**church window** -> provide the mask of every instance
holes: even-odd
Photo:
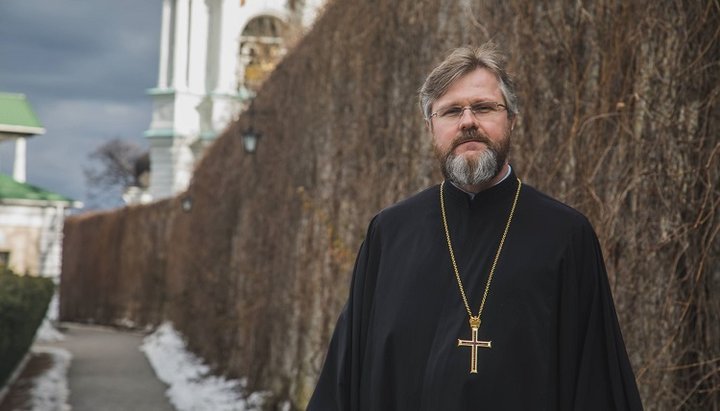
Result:
[[[240,36],[240,56],[242,69],[238,81],[239,88],[244,87],[255,92],[275,67],[286,51],[284,38],[286,30],[286,24],[279,19],[271,16],[262,16],[252,19],[247,25]]]

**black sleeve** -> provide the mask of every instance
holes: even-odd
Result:
[[[317,385],[307,407],[307,411],[325,411],[329,410],[346,411],[355,411],[359,409],[359,385],[367,325],[368,311],[371,307],[374,290],[378,259],[380,258],[379,241],[376,228],[376,217],[370,224],[365,240],[361,246],[354,266],[350,294],[337,322]]]
[[[558,369],[560,380],[558,396],[561,410],[643,410],[634,375],[626,351],[614,306],[605,266],[598,240],[590,224],[586,223],[576,230],[564,256],[561,269],[561,279],[558,348]]]

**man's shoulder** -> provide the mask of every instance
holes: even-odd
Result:
[[[551,196],[529,185],[524,185],[523,189],[526,197],[527,212],[538,218],[542,218],[547,224],[559,224],[571,228],[579,228],[592,230],[592,226],[588,218],[580,211],[558,199]]]
[[[376,223],[391,222],[397,222],[415,219],[426,214],[435,208],[434,205],[439,204],[439,185],[435,184],[420,191],[383,209],[376,215],[374,219]]]

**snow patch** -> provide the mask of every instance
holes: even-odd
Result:
[[[137,326],[135,322],[127,318],[124,318],[117,321],[116,320],[116,325],[126,328],[131,329],[137,328]]]
[[[35,342],[44,342],[42,343],[62,341],[65,339],[65,336],[53,326],[52,322],[46,317],[43,322],[36,332]]]
[[[54,322],[58,320],[59,314],[59,294],[56,288],[46,313],[46,318]]]
[[[30,392],[32,405],[31,409],[43,411],[47,410],[66,411],[70,411],[71,407],[68,403],[69,393],[67,375],[72,356],[67,350],[53,347],[36,347],[31,348],[34,354],[47,354],[51,356],[53,364],[50,369],[37,377],[33,381],[33,386]]]
[[[171,323],[165,322],[156,331],[145,338],[140,348],[146,355],[158,378],[169,386],[166,394],[173,405],[178,411],[259,411],[270,393],[264,392],[258,392],[245,395],[246,380],[233,380],[218,376],[210,376],[210,369],[201,358],[188,351],[184,339],[173,327]]]
[[[58,293],[57,290],[54,294],[50,303],[44,319],[42,323],[36,332],[35,342],[55,342],[62,341],[66,338],[62,333],[55,328],[54,324],[57,322],[59,309],[59,302]]]

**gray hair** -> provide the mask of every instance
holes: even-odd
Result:
[[[479,47],[462,47],[454,49],[427,77],[419,92],[420,106],[426,120],[430,118],[433,103],[439,98],[446,93],[451,84],[460,77],[473,71],[478,68],[484,68],[493,73],[496,77],[507,108],[507,114],[509,118],[514,118],[518,113],[518,104],[513,83],[504,66],[505,58],[493,42],[488,42]]]

